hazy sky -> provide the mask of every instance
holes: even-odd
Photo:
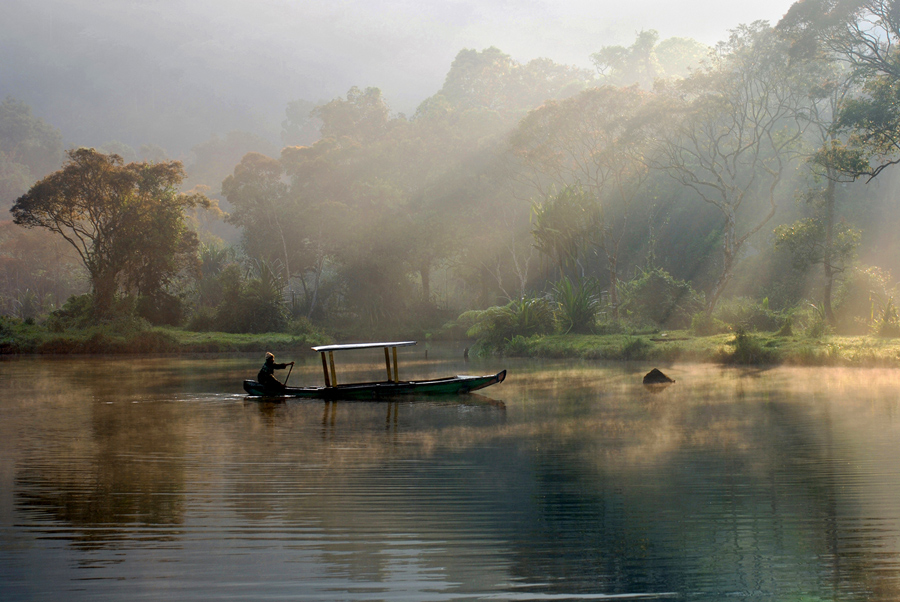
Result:
[[[271,122],[273,114],[282,116],[287,102],[299,98],[316,101],[343,95],[351,85],[380,87],[394,111],[412,112],[423,99],[438,91],[455,55],[462,49],[495,46],[522,62],[538,57],[590,67],[589,55],[605,45],[630,44],[640,29],[657,29],[662,37],[683,36],[711,44],[726,37],[728,29],[760,18],[775,23],[791,5],[791,0],[762,0],[751,3],[730,3],[719,0],[670,1],[660,0],[485,0],[29,0],[0,0],[5,17],[0,22],[0,94],[21,98],[38,109],[45,107],[51,119],[59,113],[60,93],[54,86],[63,83],[71,95],[65,102],[84,105],[80,112],[120,94],[119,106],[155,94],[154,105],[164,104],[171,98],[198,98],[259,115],[261,121]]]
[[[724,38],[729,28],[763,18],[775,23],[791,5],[791,0],[765,0],[743,3],[702,0],[675,2],[668,0],[480,0],[252,0],[159,0],[136,3],[151,21],[179,21],[198,36],[181,47],[198,59],[212,62],[225,56],[238,63],[252,55],[283,64],[286,71],[295,70],[330,97],[329,84],[343,78],[343,85],[378,86],[405,105],[414,105],[439,87],[455,54],[463,48],[482,49],[493,45],[522,61],[543,56],[562,63],[590,66],[588,56],[606,44],[629,44],[640,29],[657,29],[663,38],[683,35],[711,45]],[[111,11],[122,5],[122,0],[107,3]]]

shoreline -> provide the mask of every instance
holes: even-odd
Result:
[[[473,355],[615,361],[697,362],[742,365],[853,366],[866,367],[900,367],[900,338],[887,338],[870,335],[826,335],[817,338],[764,332],[731,333],[697,337],[686,330],[662,333],[586,335],[569,334],[516,337],[499,347],[473,341],[469,346]],[[320,333],[288,334],[284,333],[234,334],[215,332],[194,332],[171,328],[156,328],[123,334],[92,330],[55,333],[33,326],[24,328],[0,330],[0,356],[33,355],[178,355],[212,353],[293,352],[332,342]]]

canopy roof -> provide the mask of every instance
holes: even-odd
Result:
[[[349,344],[329,345],[312,347],[313,352],[322,352],[357,349],[379,348],[414,346],[418,343],[415,341],[403,341],[401,342],[385,342],[369,343]]]

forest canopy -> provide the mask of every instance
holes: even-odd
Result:
[[[542,59],[520,62],[495,47],[459,51],[439,88],[409,116],[394,112],[378,87],[355,87],[328,101],[293,100],[286,105],[281,147],[250,132],[233,132],[197,143],[186,163],[168,159],[166,151],[148,144],[137,151],[112,142],[102,148],[71,148],[63,159],[60,133],[11,97],[0,106],[0,193],[10,190],[14,224],[49,231],[68,243],[78,258],[62,276],[45,265],[22,265],[9,251],[26,231],[3,230],[3,310],[23,317],[44,316],[87,287],[96,316],[110,315],[122,302],[151,322],[236,332],[302,329],[314,324],[340,336],[488,332],[501,344],[521,335],[558,331],[601,332],[626,328],[694,328],[698,333],[748,325],[778,330],[793,321],[811,331],[888,332],[898,324],[893,305],[898,246],[889,167],[900,160],[900,119],[894,113],[898,77],[894,15],[866,2],[847,10],[820,0],[803,0],[775,27],[763,21],[737,27],[714,49],[684,38],[660,40],[657,31],[641,31],[630,46],[605,46],[591,56],[594,71]],[[37,271],[56,281],[54,298],[22,311]],[[220,221],[212,198],[227,212]]]

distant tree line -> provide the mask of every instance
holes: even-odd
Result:
[[[887,168],[900,161],[898,25],[893,12],[878,2],[799,1],[775,28],[762,21],[737,28],[713,49],[685,39],[658,40],[656,32],[641,32],[631,47],[605,47],[593,55],[594,72],[540,59],[521,64],[495,48],[459,52],[441,88],[410,116],[393,114],[378,88],[352,88],[345,96],[317,104],[299,100],[288,104],[280,154],[237,132],[197,146],[188,169],[157,152],[152,159],[128,161],[110,150],[73,149],[60,170],[61,142],[27,107],[9,98],[0,110],[0,184],[15,193],[14,223],[51,232],[64,241],[54,273],[46,256],[24,263],[14,255],[36,230],[0,229],[4,311],[24,316],[22,282],[49,291],[34,273],[72,293],[79,269],[87,278],[93,315],[132,311],[150,321],[237,332],[310,328],[313,323],[345,337],[456,330],[506,344],[517,336],[549,332],[608,332],[628,327],[689,328],[705,334],[733,326],[818,331],[900,333],[890,269],[896,267],[895,210],[877,184],[895,177]],[[227,241],[205,212],[216,215],[217,196],[237,237]]]

